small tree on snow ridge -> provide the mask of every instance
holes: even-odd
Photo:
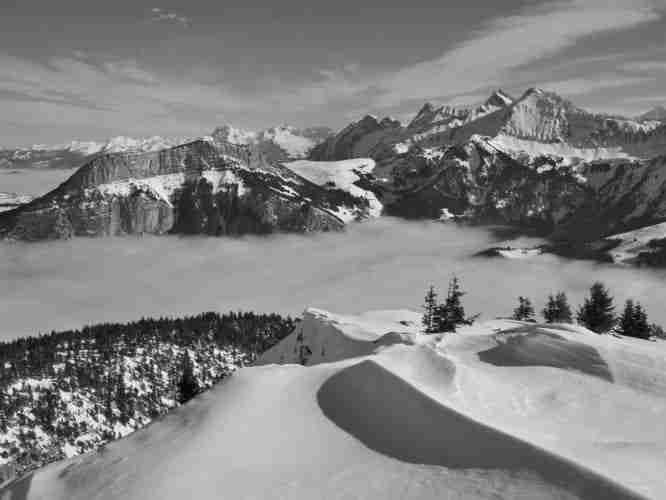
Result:
[[[521,296],[518,297],[519,303],[518,307],[514,309],[513,315],[513,319],[524,321],[529,321],[534,319],[534,309],[531,302],[529,298]]]
[[[437,313],[438,306],[437,301],[437,294],[433,286],[431,285],[425,297],[424,306],[423,305],[424,311],[422,322],[425,333],[436,333]]]
[[[595,282],[591,288],[589,298],[585,299],[584,303],[580,308],[577,315],[578,322],[587,328],[598,333],[605,333],[611,330],[616,322],[614,311],[613,299],[609,292],[601,282]]]
[[[555,296],[549,295],[546,307],[542,310],[542,314],[547,323],[572,323],[572,312],[565,293],[563,292],[558,292]]]

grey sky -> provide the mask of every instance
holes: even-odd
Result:
[[[63,142],[74,138],[100,140],[113,135],[197,135],[223,123],[255,128],[280,124],[341,126],[367,112],[405,117],[427,100],[457,104],[473,104],[497,86],[515,94],[533,85],[555,89],[584,107],[632,115],[666,102],[666,50],[664,42],[666,7],[664,0],[568,0],[537,2],[520,0],[447,2],[414,0],[399,7],[388,7],[385,1],[365,0],[329,2],[320,6],[304,0],[222,2],[202,1],[145,3],[141,1],[92,2],[81,0],[5,0],[0,6],[0,145]]]

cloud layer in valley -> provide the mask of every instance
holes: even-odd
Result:
[[[540,310],[548,294],[561,290],[568,291],[572,304],[579,304],[590,285],[601,276],[615,295],[618,308],[630,296],[645,304],[652,320],[666,325],[666,315],[660,298],[666,293],[666,276],[661,272],[606,266],[545,256],[530,260],[500,260],[469,257],[472,253],[491,244],[487,232],[434,222],[420,223],[383,218],[375,221],[351,226],[344,234],[286,235],[271,237],[221,238],[141,237],[86,239],[40,244],[0,244],[0,275],[5,286],[0,287],[0,303],[4,304],[0,339],[106,321],[125,321],[151,315],[179,315],[210,310],[225,311],[239,308],[297,314],[310,305],[337,312],[354,313],[375,309],[412,308],[419,311],[426,288],[432,283],[444,291],[450,277],[458,274],[466,291],[465,304],[469,313],[482,313],[484,318],[510,314],[520,294],[529,296]]]

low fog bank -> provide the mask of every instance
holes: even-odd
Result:
[[[59,185],[72,175],[77,169],[0,169],[0,192],[7,193],[13,193],[35,197],[45,194]]]
[[[484,319],[511,313],[518,295],[528,295],[540,310],[548,293],[565,289],[576,306],[594,280],[603,280],[615,295],[617,307],[630,296],[646,304],[650,319],[666,325],[666,315],[660,297],[666,296],[665,272],[622,268],[545,256],[525,260],[479,259],[470,255],[494,243],[487,231],[431,222],[408,222],[386,218],[352,226],[343,234],[287,235],[233,239],[197,237],[136,237],[74,240],[39,244],[0,244],[0,305],[0,339],[79,326],[96,322],[133,320],[142,316],[179,315],[212,310],[248,309],[299,315],[307,305],[338,312],[357,313],[373,309],[404,308],[419,309],[427,286],[432,283],[445,291],[449,277],[457,273],[467,294],[464,301],[468,313],[481,312]]]

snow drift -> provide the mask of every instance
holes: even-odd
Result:
[[[666,433],[662,424],[666,415],[666,350],[664,344],[602,336],[571,325],[533,325],[499,320],[463,328],[456,334],[441,336],[419,333],[419,314],[408,311],[385,311],[345,317],[310,308],[293,334],[265,354],[258,366],[242,369],[225,382],[147,428],[106,447],[104,451],[51,465],[1,491],[0,499],[99,499],[262,498],[542,498],[593,499],[662,498],[666,487],[663,471],[666,464]]]

